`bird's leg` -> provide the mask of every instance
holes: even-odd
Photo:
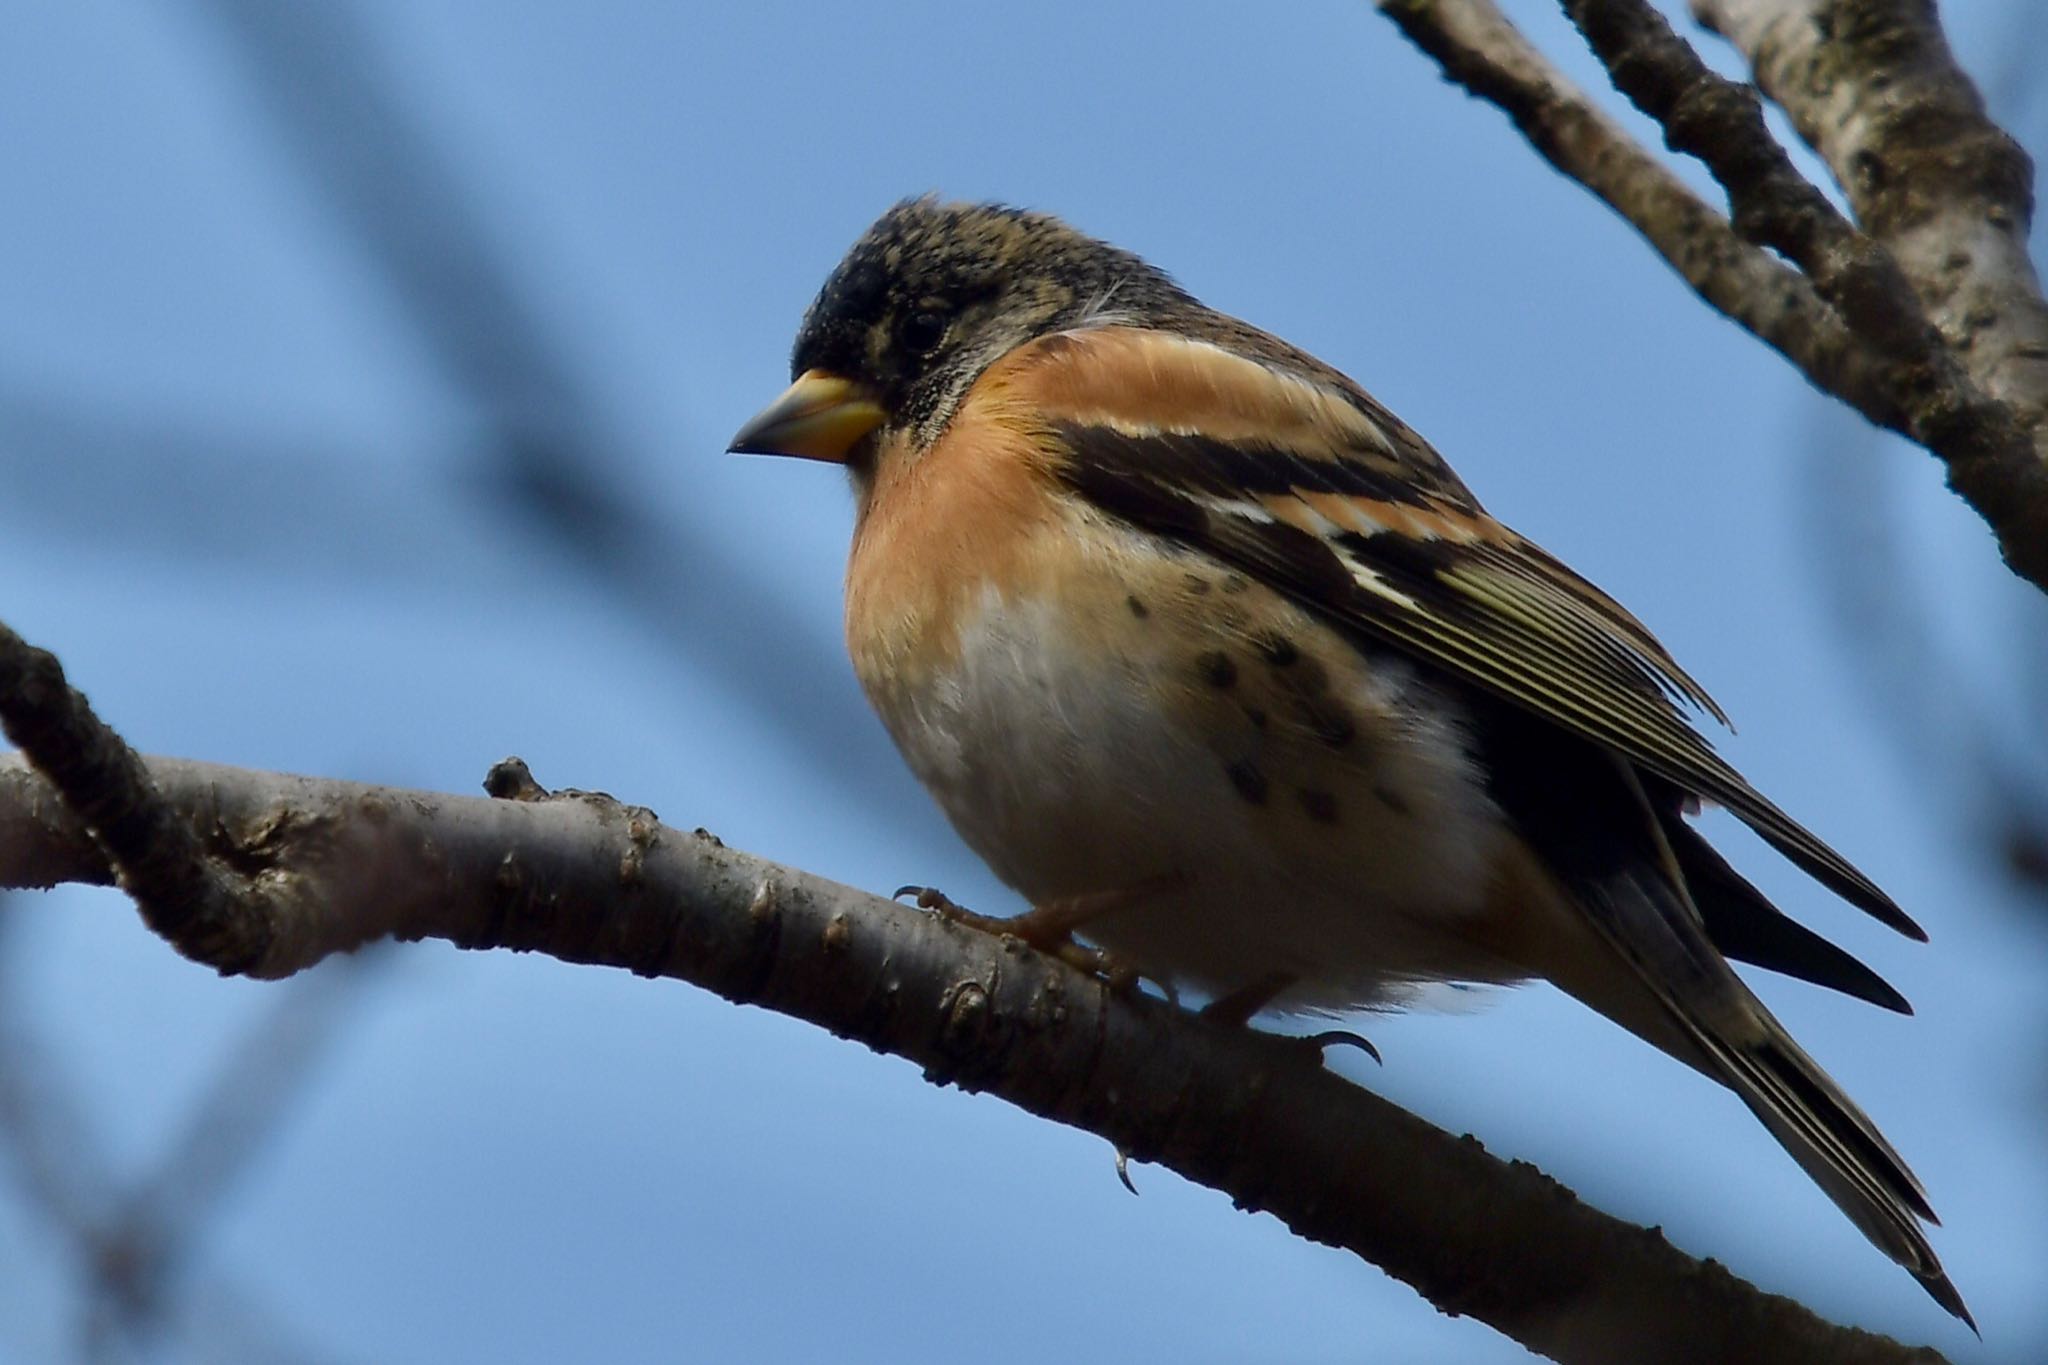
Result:
[[[1252,1018],[1297,981],[1297,977],[1291,973],[1273,972],[1257,978],[1211,1001],[1200,1010],[1202,1017],[1230,1026],[1246,1026]]]
[[[1130,990],[1144,974],[1103,951],[1076,943],[1072,934],[1093,922],[1185,885],[1186,877],[1176,873],[1145,879],[1124,887],[1060,897],[1039,903],[1021,915],[1003,919],[966,910],[934,887],[905,886],[896,891],[898,897],[915,892],[915,903],[951,922],[994,935],[1016,938],[1085,972],[1103,977],[1115,990]],[[1172,996],[1170,984],[1162,981],[1158,983]]]

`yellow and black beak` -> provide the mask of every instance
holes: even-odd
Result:
[[[838,376],[814,368],[801,375],[786,391],[742,427],[728,443],[731,453],[776,454],[841,463],[854,445],[884,421],[885,412],[864,387]]]

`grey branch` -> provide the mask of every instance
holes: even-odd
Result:
[[[1754,90],[1716,75],[1645,0],[1562,0],[1621,93],[1663,127],[1669,146],[1703,161],[1729,196],[1730,217],[1680,215],[1666,182],[1670,173],[1646,150],[1611,125],[1590,139],[1574,106],[1585,104],[1485,0],[1381,0],[1381,7],[1470,91],[1503,106],[1546,158],[1622,212],[1709,302],[1786,354],[1813,381],[1877,422],[1903,431],[1946,462],[1952,487],[1989,522],[2012,569],[2048,591],[2048,316],[2025,251],[2032,170],[2022,150],[1985,118],[1975,91],[1950,59],[1929,6],[1904,0],[1698,0],[1758,65],[1759,79],[1843,177],[1860,223],[1849,223],[1796,169],[1766,129]],[[1721,226],[1790,260],[1813,293],[1787,296],[1785,277],[1726,247]],[[1707,285],[1700,255],[1711,247],[1735,263]]]
[[[1800,136],[1826,160],[1864,230],[1886,247],[1913,284],[1929,315],[1986,393],[2023,411],[2043,458],[2048,460],[2048,309],[2026,246],[2032,213],[2032,168],[2024,149],[1988,118],[1975,86],[1956,64],[1928,0],[1693,0],[1695,16],[1729,40],[1746,58],[1761,89],[1788,113]]]
[[[1876,425],[1904,432],[1906,417],[1893,396],[1882,358],[1846,326],[1805,277],[1738,233],[1725,214],[1702,200],[1674,172],[1633,138],[1545,56],[1488,0],[1384,0],[1381,7],[1413,43],[1438,62],[1449,78],[1504,110],[1536,150],[1561,172],[1587,188],[1627,221],[1679,272],[1704,301],[1783,354],[1818,388],[1838,395]]]
[[[212,910],[239,932],[179,938],[178,947],[223,969],[278,979],[383,937],[535,952],[677,980],[802,1019],[920,1065],[927,1079],[997,1095],[1033,1114],[1074,1126],[1278,1217],[1302,1237],[1349,1249],[1412,1285],[1442,1311],[1476,1318],[1561,1361],[1927,1362],[1940,1357],[1822,1319],[1673,1248],[1660,1234],[1600,1214],[1534,1168],[1498,1159],[1325,1070],[1315,1047],[1220,1023],[1109,985],[1046,953],[662,825],[651,812],[601,796],[541,793],[511,764],[494,770],[492,787],[512,799],[461,797],[135,756],[65,683],[55,661],[0,627],[0,720],[40,756],[0,755],[0,888],[118,882],[149,895],[130,866],[194,859],[228,903]],[[140,808],[149,837],[110,838],[92,812]],[[117,755],[88,780],[76,755]]]

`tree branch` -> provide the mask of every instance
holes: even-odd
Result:
[[[1810,110],[1817,129],[1827,113],[1857,125],[1858,137],[1836,137],[1835,150],[1875,185],[1865,197],[1879,236],[1858,231],[1797,171],[1766,129],[1754,90],[1716,76],[1645,0],[1562,0],[1622,93],[1663,127],[1670,147],[1702,159],[1730,197],[1731,217],[1723,218],[1684,189],[1647,150],[1597,113],[1500,15],[1490,0],[1380,0],[1382,9],[1453,78],[1506,110],[1540,153],[1625,216],[1709,303],[1785,354],[1814,382],[1880,424],[1904,432],[1946,462],[1952,487],[1991,524],[2009,567],[2048,592],[2048,322],[2025,253],[2028,170],[2023,152],[1984,118],[1974,91],[1949,59],[1930,11],[1886,28],[1871,21],[1841,26],[1845,14],[1904,13],[1904,0],[1697,0],[1701,9],[1747,16],[1738,31],[1776,61],[1777,77],[1793,88],[1809,70],[1787,54],[1825,52],[1846,71],[1813,80],[1849,109]],[[1919,117],[1879,118],[1866,106],[1884,103],[1885,55],[1914,73]],[[1754,16],[1788,6],[1808,16],[1808,37],[1827,32],[1803,50]],[[1780,253],[1800,268],[1794,273],[1727,240],[1732,236]],[[1906,187],[1904,173],[1954,152],[1955,163]],[[1909,252],[1910,272],[1885,248],[1895,242]],[[1981,278],[1982,288],[1964,290],[1956,281]]]
[[[1381,0],[1380,7],[1415,45],[1438,62],[1447,77],[1502,109],[1550,165],[1595,194],[1634,227],[1703,300],[1785,356],[1817,387],[1842,398],[1874,424],[1905,433],[1906,417],[1894,398],[1883,358],[1847,327],[1806,278],[1739,234],[1725,215],[1701,199],[1680,178],[1596,105],[1588,95],[1536,49],[1490,0]]]
[[[1762,90],[1786,111],[1800,135],[1828,163],[1864,230],[1887,247],[1915,288],[1929,314],[1984,391],[2021,411],[2048,460],[2041,422],[2048,413],[2048,312],[2027,247],[2033,207],[2031,162],[2019,144],[1988,118],[1977,89],[1951,56],[1933,5],[1921,0],[1692,0],[1696,18],[1725,37],[1748,61]]]
[[[69,687],[56,656],[32,646],[0,623],[0,727],[46,775],[64,803],[77,814],[151,928],[191,958],[216,965],[224,974],[248,970],[264,956],[270,916],[259,895],[237,898],[220,869],[203,855],[196,836],[159,797],[138,755],[94,714],[83,695]]]
[[[2048,592],[2048,434],[2038,402],[2015,404],[1981,387],[1963,361],[1966,336],[1946,335],[1931,322],[1913,285],[1885,245],[1850,224],[1796,169],[1766,128],[1755,90],[1716,75],[1646,0],[1562,0],[1564,7],[1612,76],[1617,89],[1664,127],[1669,145],[1704,162],[1729,195],[1737,231],[1792,258],[1852,329],[1892,361],[1893,392],[1908,415],[1907,433],[1947,463],[1951,486],[1991,524],[2009,566]],[[2029,172],[2023,155],[2007,138],[2023,188]],[[1966,243],[1950,240],[1948,250],[1960,251]]]
[[[45,776],[42,756],[0,755],[0,886],[35,887],[66,881],[136,884],[127,867],[158,856],[148,839],[236,875],[219,879],[236,916],[261,920],[260,936],[225,940],[220,968],[279,978],[382,936],[528,951],[678,980],[797,1017],[921,1065],[928,1080],[996,1094],[1031,1113],[1094,1132],[1128,1153],[1230,1194],[1246,1210],[1270,1210],[1301,1236],[1349,1249],[1412,1285],[1443,1311],[1477,1317],[1534,1349],[1567,1361],[1933,1362],[1935,1354],[1831,1323],[1588,1206],[1532,1167],[1500,1160],[1324,1070],[1314,1047],[1205,1019],[1158,1000],[1122,993],[1046,954],[662,825],[651,812],[598,795],[540,796],[509,763],[494,771],[492,787],[524,800],[458,797],[161,759],[142,760],[101,727],[126,758],[97,769],[126,805],[147,808],[148,840],[109,839],[88,814],[106,804],[73,769]],[[90,714],[48,657],[0,634],[0,703],[10,730],[36,735],[50,712]]]

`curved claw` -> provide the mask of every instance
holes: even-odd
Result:
[[[1135,1197],[1139,1194],[1130,1176],[1128,1169],[1129,1152],[1120,1146],[1114,1149],[1116,1174],[1126,1189]]]
[[[1362,1035],[1346,1030],[1330,1030],[1304,1037],[1300,1040],[1303,1045],[1321,1050],[1334,1046],[1351,1046],[1363,1051],[1377,1064],[1384,1066],[1383,1058],[1374,1045]]]

